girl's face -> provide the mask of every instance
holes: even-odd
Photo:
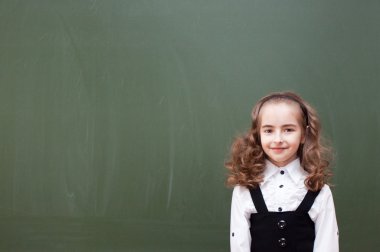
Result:
[[[264,104],[260,110],[260,124],[259,129],[262,148],[270,161],[276,166],[281,167],[285,166],[297,158],[297,152],[300,144],[304,142],[304,135],[301,122],[302,120],[301,116],[302,112],[298,104],[291,101],[270,102],[270,101]]]

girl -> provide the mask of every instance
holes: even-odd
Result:
[[[315,110],[297,94],[291,92],[271,93],[262,99],[253,107],[251,129],[243,136],[237,138],[234,142],[231,149],[231,159],[225,164],[229,171],[227,185],[234,186],[231,210],[231,224],[230,243],[232,252],[248,251],[261,252],[339,252],[338,230],[332,194],[326,180],[332,175],[328,169],[329,161],[327,157],[328,149],[321,144],[320,137],[320,124]]]

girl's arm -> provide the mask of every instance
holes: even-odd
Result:
[[[316,236],[314,244],[314,252],[339,252],[339,235],[336,217],[334,204],[332,194],[330,189],[326,184],[321,192],[323,197],[321,203],[319,207],[319,212],[317,215],[315,222],[315,230]]]
[[[230,242],[231,252],[250,252],[251,238],[249,227],[250,229],[250,223],[249,221],[250,215],[247,211],[247,204],[250,200],[250,194],[247,188],[240,186],[236,186],[233,191],[231,210],[230,236]],[[246,197],[248,194],[248,198]]]

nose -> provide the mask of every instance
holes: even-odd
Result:
[[[281,132],[277,132],[276,134],[275,132],[274,138],[274,142],[277,143],[282,143],[283,141],[282,135]]]

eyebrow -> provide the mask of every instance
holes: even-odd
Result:
[[[295,124],[284,124],[286,125],[281,125],[281,127],[297,127],[297,125]],[[275,126],[271,125],[267,125],[269,124],[265,125],[262,125],[261,128],[267,128],[270,127],[268,128],[273,127]]]

